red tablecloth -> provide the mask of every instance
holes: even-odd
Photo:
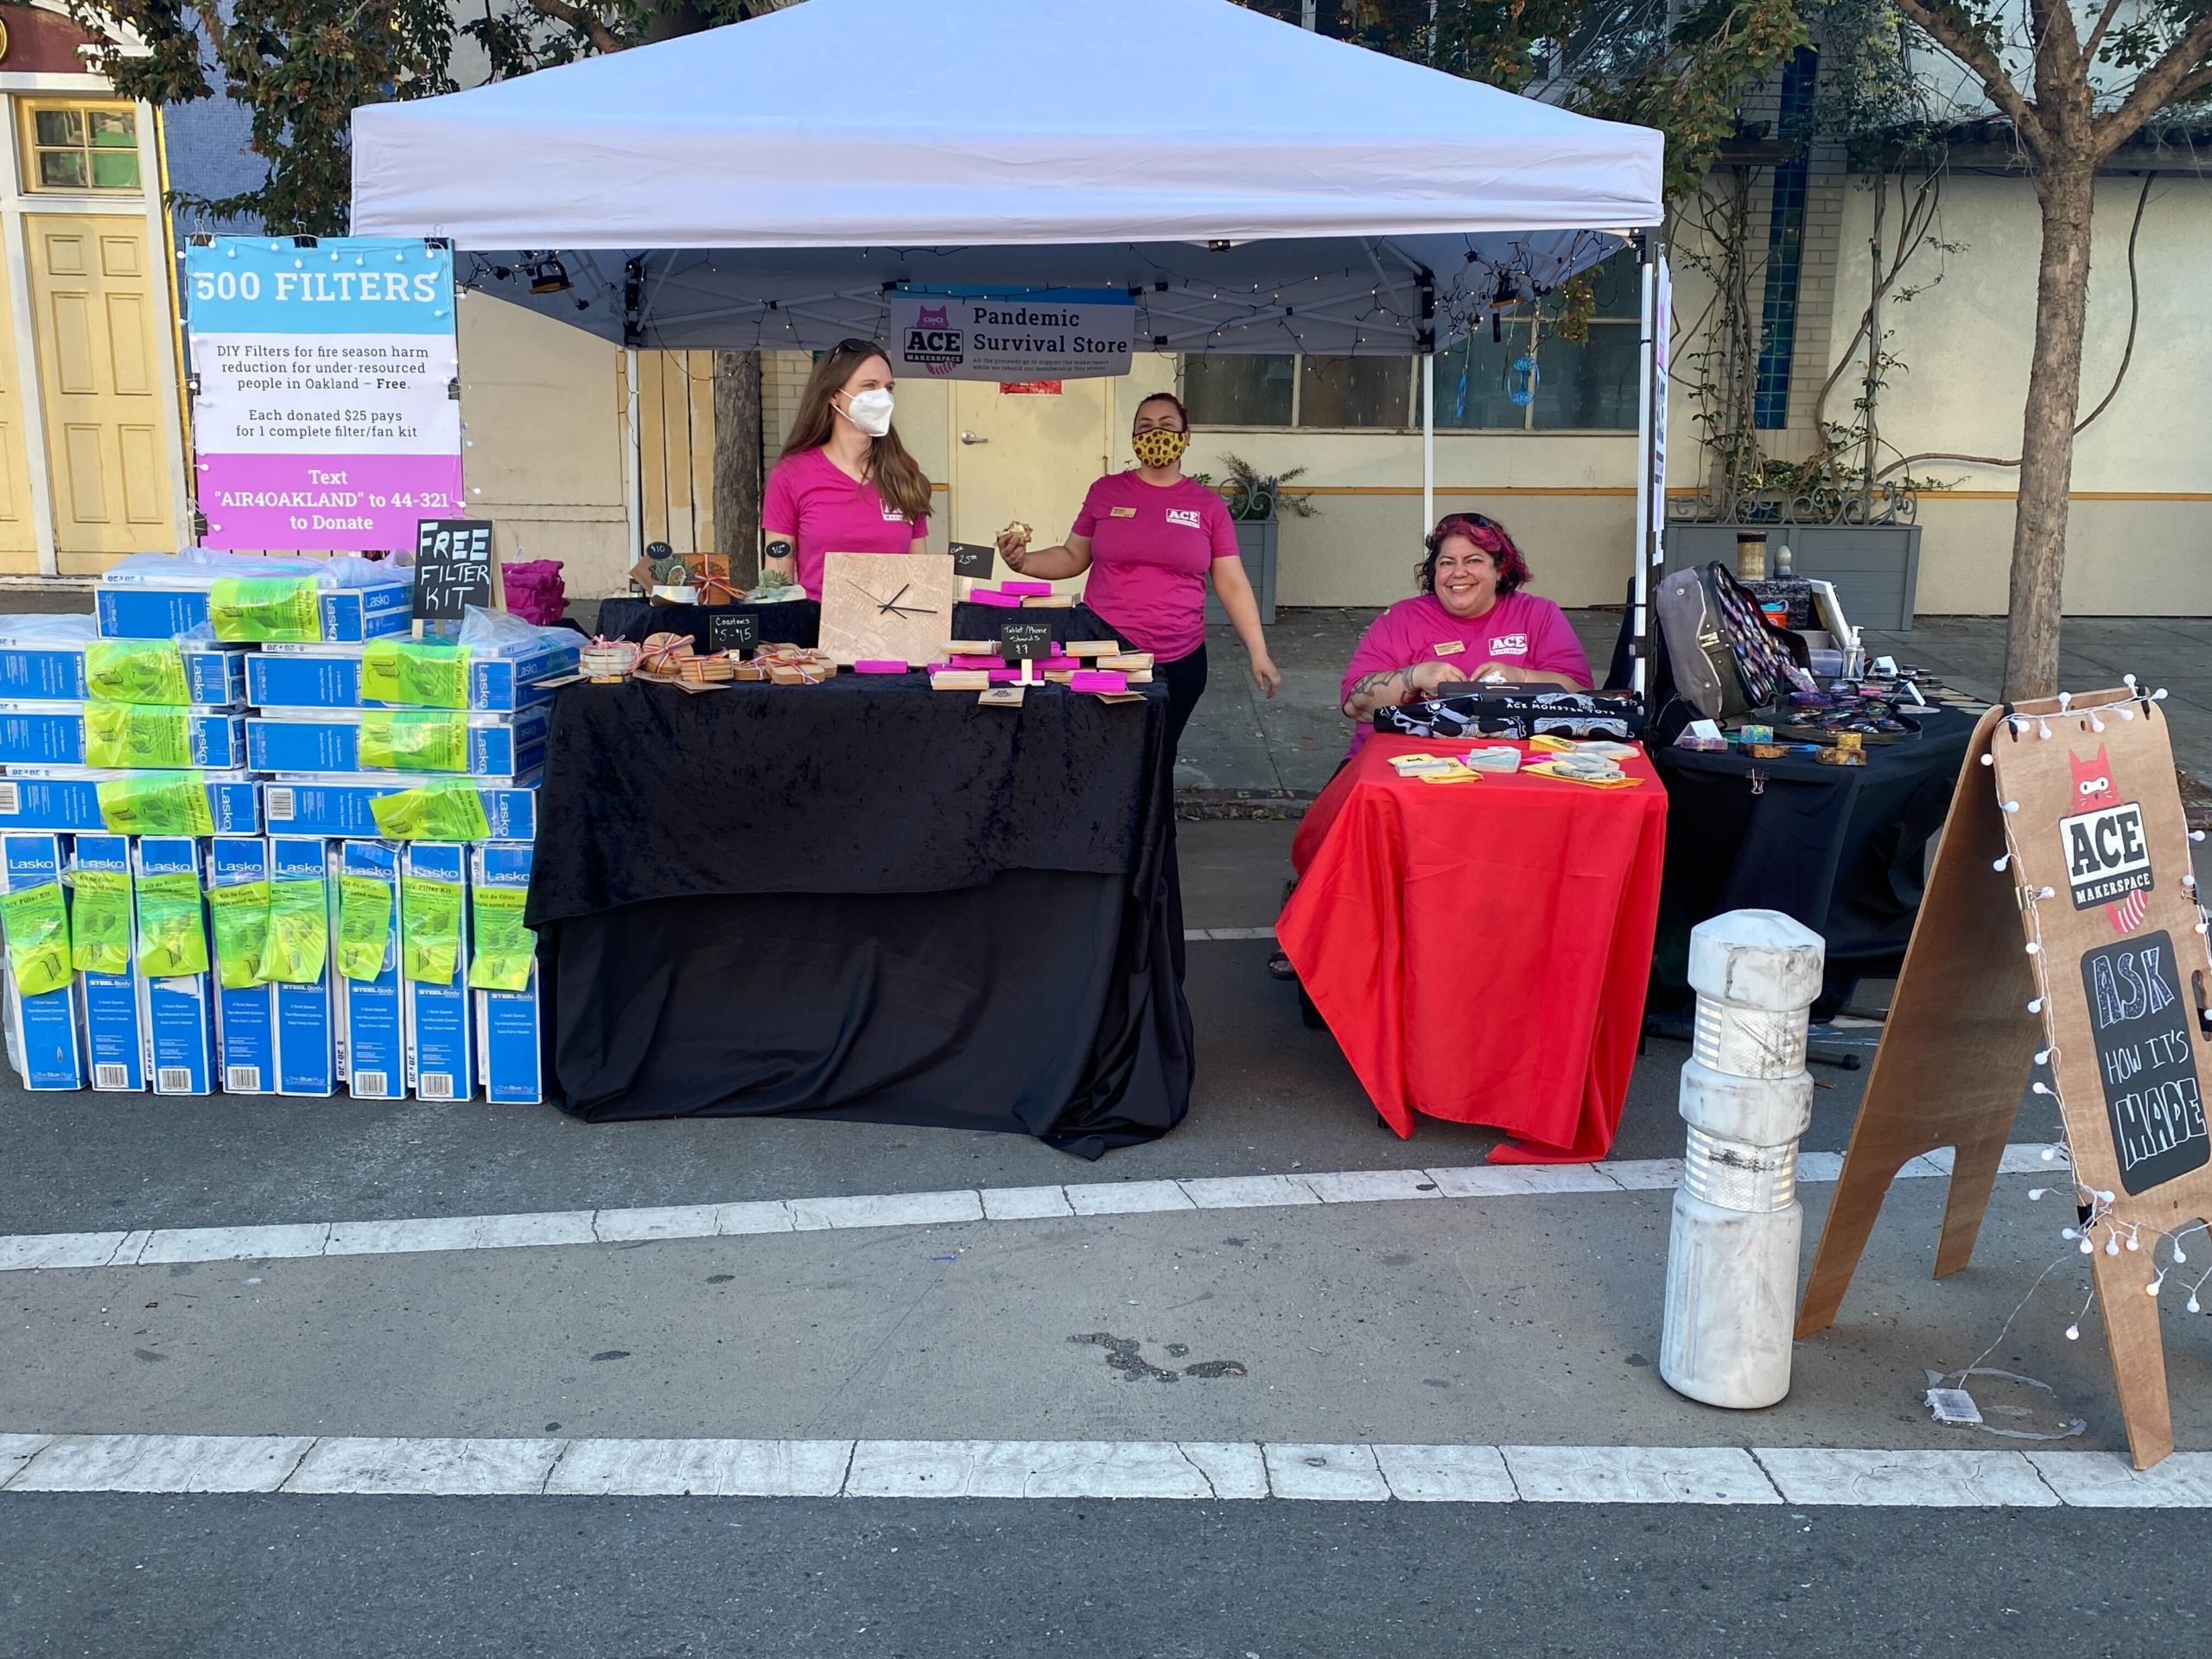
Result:
[[[1514,1138],[1492,1150],[1493,1163],[1596,1160],[1609,1149],[1623,1107],[1640,1032],[1660,892],[1667,797],[1643,756],[1622,763],[1643,785],[1611,791],[1519,773],[1447,785],[1399,779],[1387,762],[1391,754],[1453,753],[1458,744],[1377,734],[1327,787],[1305,818],[1292,850],[1300,880],[1277,925],[1278,939],[1381,1115],[1407,1137],[1417,1111],[1452,1121],[1498,1126]]]

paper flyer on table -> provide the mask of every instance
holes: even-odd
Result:
[[[308,247],[283,238],[217,237],[188,246],[185,273],[194,392],[192,418],[204,546],[220,550],[346,551],[412,548],[418,519],[456,514],[463,506],[459,403],[450,393],[458,372],[451,252],[414,238],[326,238]]]

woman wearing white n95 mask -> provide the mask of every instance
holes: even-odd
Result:
[[[873,341],[849,339],[820,356],[807,383],[790,436],[766,481],[762,514],[765,543],[763,572],[794,577],[810,599],[819,601],[826,552],[917,553],[924,551],[931,486],[893,429],[894,386],[891,365],[882,348]]]

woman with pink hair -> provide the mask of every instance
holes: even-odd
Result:
[[[1480,514],[1446,515],[1425,540],[1426,556],[1416,569],[1416,594],[1389,607],[1364,632],[1344,672],[1340,696],[1343,714],[1358,722],[1350,752],[1356,753],[1367,740],[1370,718],[1377,709],[1433,696],[1446,684],[1459,682],[1586,690],[1592,683],[1586,656],[1557,604],[1522,589],[1531,575],[1527,563],[1502,524]]]

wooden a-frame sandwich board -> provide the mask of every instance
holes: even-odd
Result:
[[[2031,1066],[2043,1052],[2062,1111],[2081,1200],[2094,1207],[2085,1233],[2133,1464],[2146,1470],[2173,1449],[2155,1282],[2163,1236],[2212,1218],[2212,1148],[2202,1090],[2212,1066],[2212,1035],[2202,1017],[2212,980],[2164,717],[2156,701],[2126,688],[1990,709],[1973,736],[1802,1305],[1797,1335],[1811,1335],[1833,1323],[1892,1178],[1912,1158],[1947,1147],[1955,1153],[1934,1274],[1940,1278],[1967,1266]]]

